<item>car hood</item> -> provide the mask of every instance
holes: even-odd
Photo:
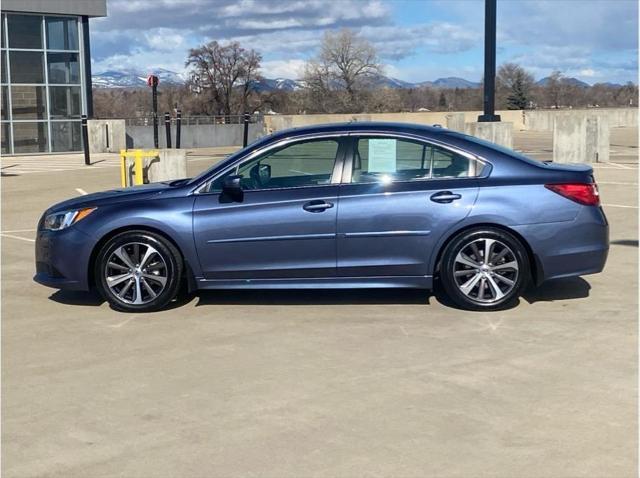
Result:
[[[151,199],[156,196],[166,196],[166,194],[175,194],[180,192],[182,188],[173,187],[168,184],[160,183],[156,183],[146,185],[116,189],[100,192],[90,194],[73,198],[56,204],[50,207],[46,212],[49,213],[78,208],[98,206],[133,200]]]

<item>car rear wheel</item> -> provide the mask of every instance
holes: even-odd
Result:
[[[506,231],[495,228],[484,228],[465,231],[453,239],[444,252],[440,270],[440,275],[444,289],[448,297],[457,305],[468,310],[493,310],[505,308],[512,304],[519,296],[528,283],[530,274],[529,261],[526,249],[516,237]]]
[[[105,243],[101,249],[96,260],[95,281],[101,294],[115,309],[130,312],[147,312],[161,309],[176,297],[180,284],[180,278],[182,274],[182,259],[178,250],[167,240],[160,235],[145,231],[132,231],[116,235]]]

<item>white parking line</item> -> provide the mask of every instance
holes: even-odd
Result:
[[[631,208],[638,209],[638,206],[621,205],[615,204],[603,204],[604,207],[610,207],[627,208]]]
[[[75,189],[79,194],[83,195],[87,195],[88,193],[84,190],[81,188],[77,188]]]
[[[616,185],[622,185],[637,186],[638,184],[639,183],[626,182],[606,181],[597,181],[598,186],[599,185],[601,184]]]
[[[0,231],[0,234],[9,234],[23,232],[34,232],[37,230],[35,229],[21,229],[17,230],[12,230],[4,231]]]
[[[29,242],[35,242],[35,239],[26,238],[9,234],[4,233],[0,233],[0,236],[24,241]]]

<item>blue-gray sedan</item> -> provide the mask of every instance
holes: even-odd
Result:
[[[504,308],[513,303],[530,282],[537,285],[546,280],[601,272],[608,253],[608,225],[600,204],[591,166],[542,163],[493,144],[449,130],[409,124],[355,123],[307,127],[278,132],[254,143],[194,178],[98,193],[65,201],[48,209],[39,221],[36,245],[36,282],[59,289],[89,290],[94,286],[115,309],[134,312],[158,310],[174,299],[181,285],[189,289],[360,288],[432,288],[437,278],[452,302],[463,308],[481,310]]]

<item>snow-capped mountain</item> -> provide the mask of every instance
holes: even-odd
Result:
[[[160,85],[181,85],[185,83],[186,79],[183,74],[160,68],[158,68],[147,72],[130,70],[111,70],[92,75],[93,86],[99,88],[126,88],[147,87],[147,77],[151,74],[158,76],[160,81]]]
[[[587,88],[591,86],[587,83],[582,81],[576,78],[570,77],[561,77],[560,81],[565,84],[571,86],[575,86]],[[539,86],[547,86],[552,77],[546,77],[537,81],[536,84]]]
[[[160,86],[165,85],[177,86],[186,83],[187,75],[160,68],[149,72],[129,70],[111,70],[94,74],[92,78],[94,88],[131,88],[146,87],[147,76],[152,73],[160,77]],[[428,81],[413,83],[382,75],[376,75],[367,80],[373,88],[417,88],[421,87],[444,88],[478,88],[481,83],[469,81],[458,77],[440,78],[434,81]],[[259,92],[284,91],[295,91],[305,87],[304,80],[297,80],[285,78],[262,78],[254,82],[254,89]]]

